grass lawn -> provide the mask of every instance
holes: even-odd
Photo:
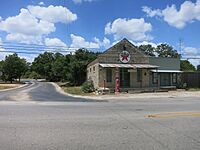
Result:
[[[87,96],[91,96],[96,94],[93,93],[85,93],[82,91],[80,86],[77,87],[77,86],[73,87],[62,87],[65,92],[71,94],[78,95]]]

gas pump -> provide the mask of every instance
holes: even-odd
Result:
[[[115,94],[118,94],[119,92],[119,77],[116,77],[115,82]]]

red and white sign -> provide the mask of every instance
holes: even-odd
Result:
[[[124,63],[128,63],[130,60],[130,55],[128,51],[122,51],[119,56],[121,62]]]

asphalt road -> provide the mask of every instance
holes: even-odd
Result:
[[[94,102],[94,101],[81,98],[76,98],[64,95],[56,91],[54,86],[50,83],[46,82],[38,82],[34,80],[28,81],[30,80],[26,81],[31,83],[21,88],[16,89],[7,91],[0,91],[0,101],[38,101],[42,101],[42,102],[46,101],[51,102],[49,101],[58,102],[80,102]]]
[[[56,92],[54,87],[48,83],[37,83],[15,90],[7,92],[0,92],[0,150],[200,150],[200,98],[175,98],[149,99],[128,99],[119,101],[110,100],[106,102],[100,102],[69,97]]]

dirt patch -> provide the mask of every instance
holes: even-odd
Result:
[[[21,84],[0,84],[0,90],[8,89],[13,88],[19,87]]]

